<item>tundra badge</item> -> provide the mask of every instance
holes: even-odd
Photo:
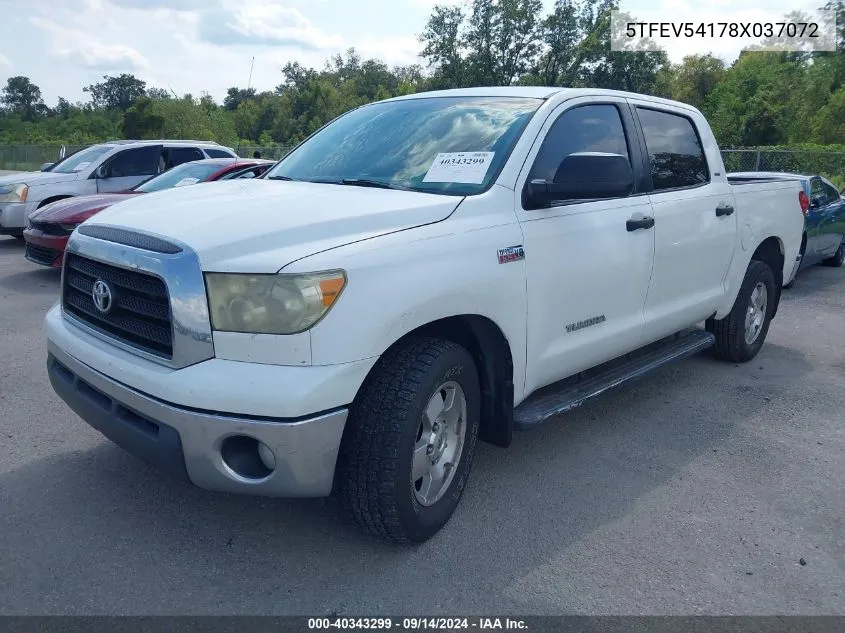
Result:
[[[570,333],[588,327],[602,323],[606,321],[606,318],[604,314],[570,324],[566,326],[566,332]]]

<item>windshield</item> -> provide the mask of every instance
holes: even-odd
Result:
[[[56,173],[72,173],[81,171],[87,168],[94,162],[98,160],[105,154],[110,151],[114,147],[106,145],[95,145],[77,152],[69,156],[59,163],[52,166],[48,171]]]
[[[177,187],[195,184],[206,180],[225,166],[218,163],[210,164],[200,164],[188,162],[173,168],[144,182],[131,190],[143,193],[149,193]]]
[[[484,191],[496,176],[526,124],[541,103],[540,99],[489,97],[434,97],[375,103],[352,111],[331,123],[294,150],[266,174],[265,178],[346,184],[379,185],[441,194],[470,195]]]

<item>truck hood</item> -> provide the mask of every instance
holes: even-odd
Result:
[[[107,207],[127,199],[129,194],[98,194],[64,199],[49,204],[29,215],[32,221],[58,223],[72,223],[80,221]]]
[[[173,238],[186,244],[197,252],[205,271],[266,273],[275,272],[297,259],[356,241],[443,220],[453,212],[463,198],[424,193],[327,184],[259,179],[210,183],[202,187],[184,187],[133,197],[107,209],[84,224],[112,225]]]
[[[78,172],[69,174],[63,173],[39,172],[18,172],[16,173],[0,176],[0,185],[19,183],[24,183],[31,187],[38,185],[45,185],[76,180],[79,176]]]

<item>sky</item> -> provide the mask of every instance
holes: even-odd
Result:
[[[45,103],[53,106],[61,95],[72,102],[89,100],[82,87],[102,80],[102,76],[132,73],[152,86],[197,96],[207,92],[220,102],[229,86],[246,87],[253,58],[252,86],[260,90],[271,90],[282,81],[281,66],[293,61],[320,68],[329,57],[354,46],[363,57],[378,57],[390,65],[420,63],[418,38],[434,4],[459,4],[461,0],[239,0],[0,0],[0,86],[11,76],[25,75],[41,88]],[[702,0],[695,2],[684,0],[624,0],[630,9],[661,9],[691,19],[705,7],[717,12],[729,4],[732,10],[765,6],[767,13],[782,14],[805,0]],[[718,45],[716,53],[730,61],[740,52],[735,42]],[[668,51],[674,62],[686,51]],[[543,0],[548,10],[555,0]]]

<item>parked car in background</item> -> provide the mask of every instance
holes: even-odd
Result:
[[[26,244],[25,257],[36,264],[61,268],[65,246],[72,231],[81,223],[102,210],[125,199],[129,196],[160,191],[198,183],[241,178],[254,178],[260,176],[273,165],[273,161],[249,159],[213,158],[184,163],[123,192],[78,197],[56,201],[34,212],[29,218],[24,234]]]
[[[807,175],[783,172],[737,172],[728,174],[729,181],[759,181],[799,180],[803,191],[802,206],[805,216],[805,224],[800,254],[792,278],[786,281],[785,287],[791,287],[795,280],[795,276],[803,269],[820,263],[827,266],[840,267],[845,263],[845,197],[830,180],[820,175]]]
[[[57,200],[84,195],[124,191],[151,177],[183,163],[208,158],[238,158],[234,150],[209,141],[158,140],[144,141],[120,140],[93,145],[67,156],[55,164],[45,164],[40,172],[21,172],[0,177],[0,233],[22,238],[27,218],[33,211]]]

